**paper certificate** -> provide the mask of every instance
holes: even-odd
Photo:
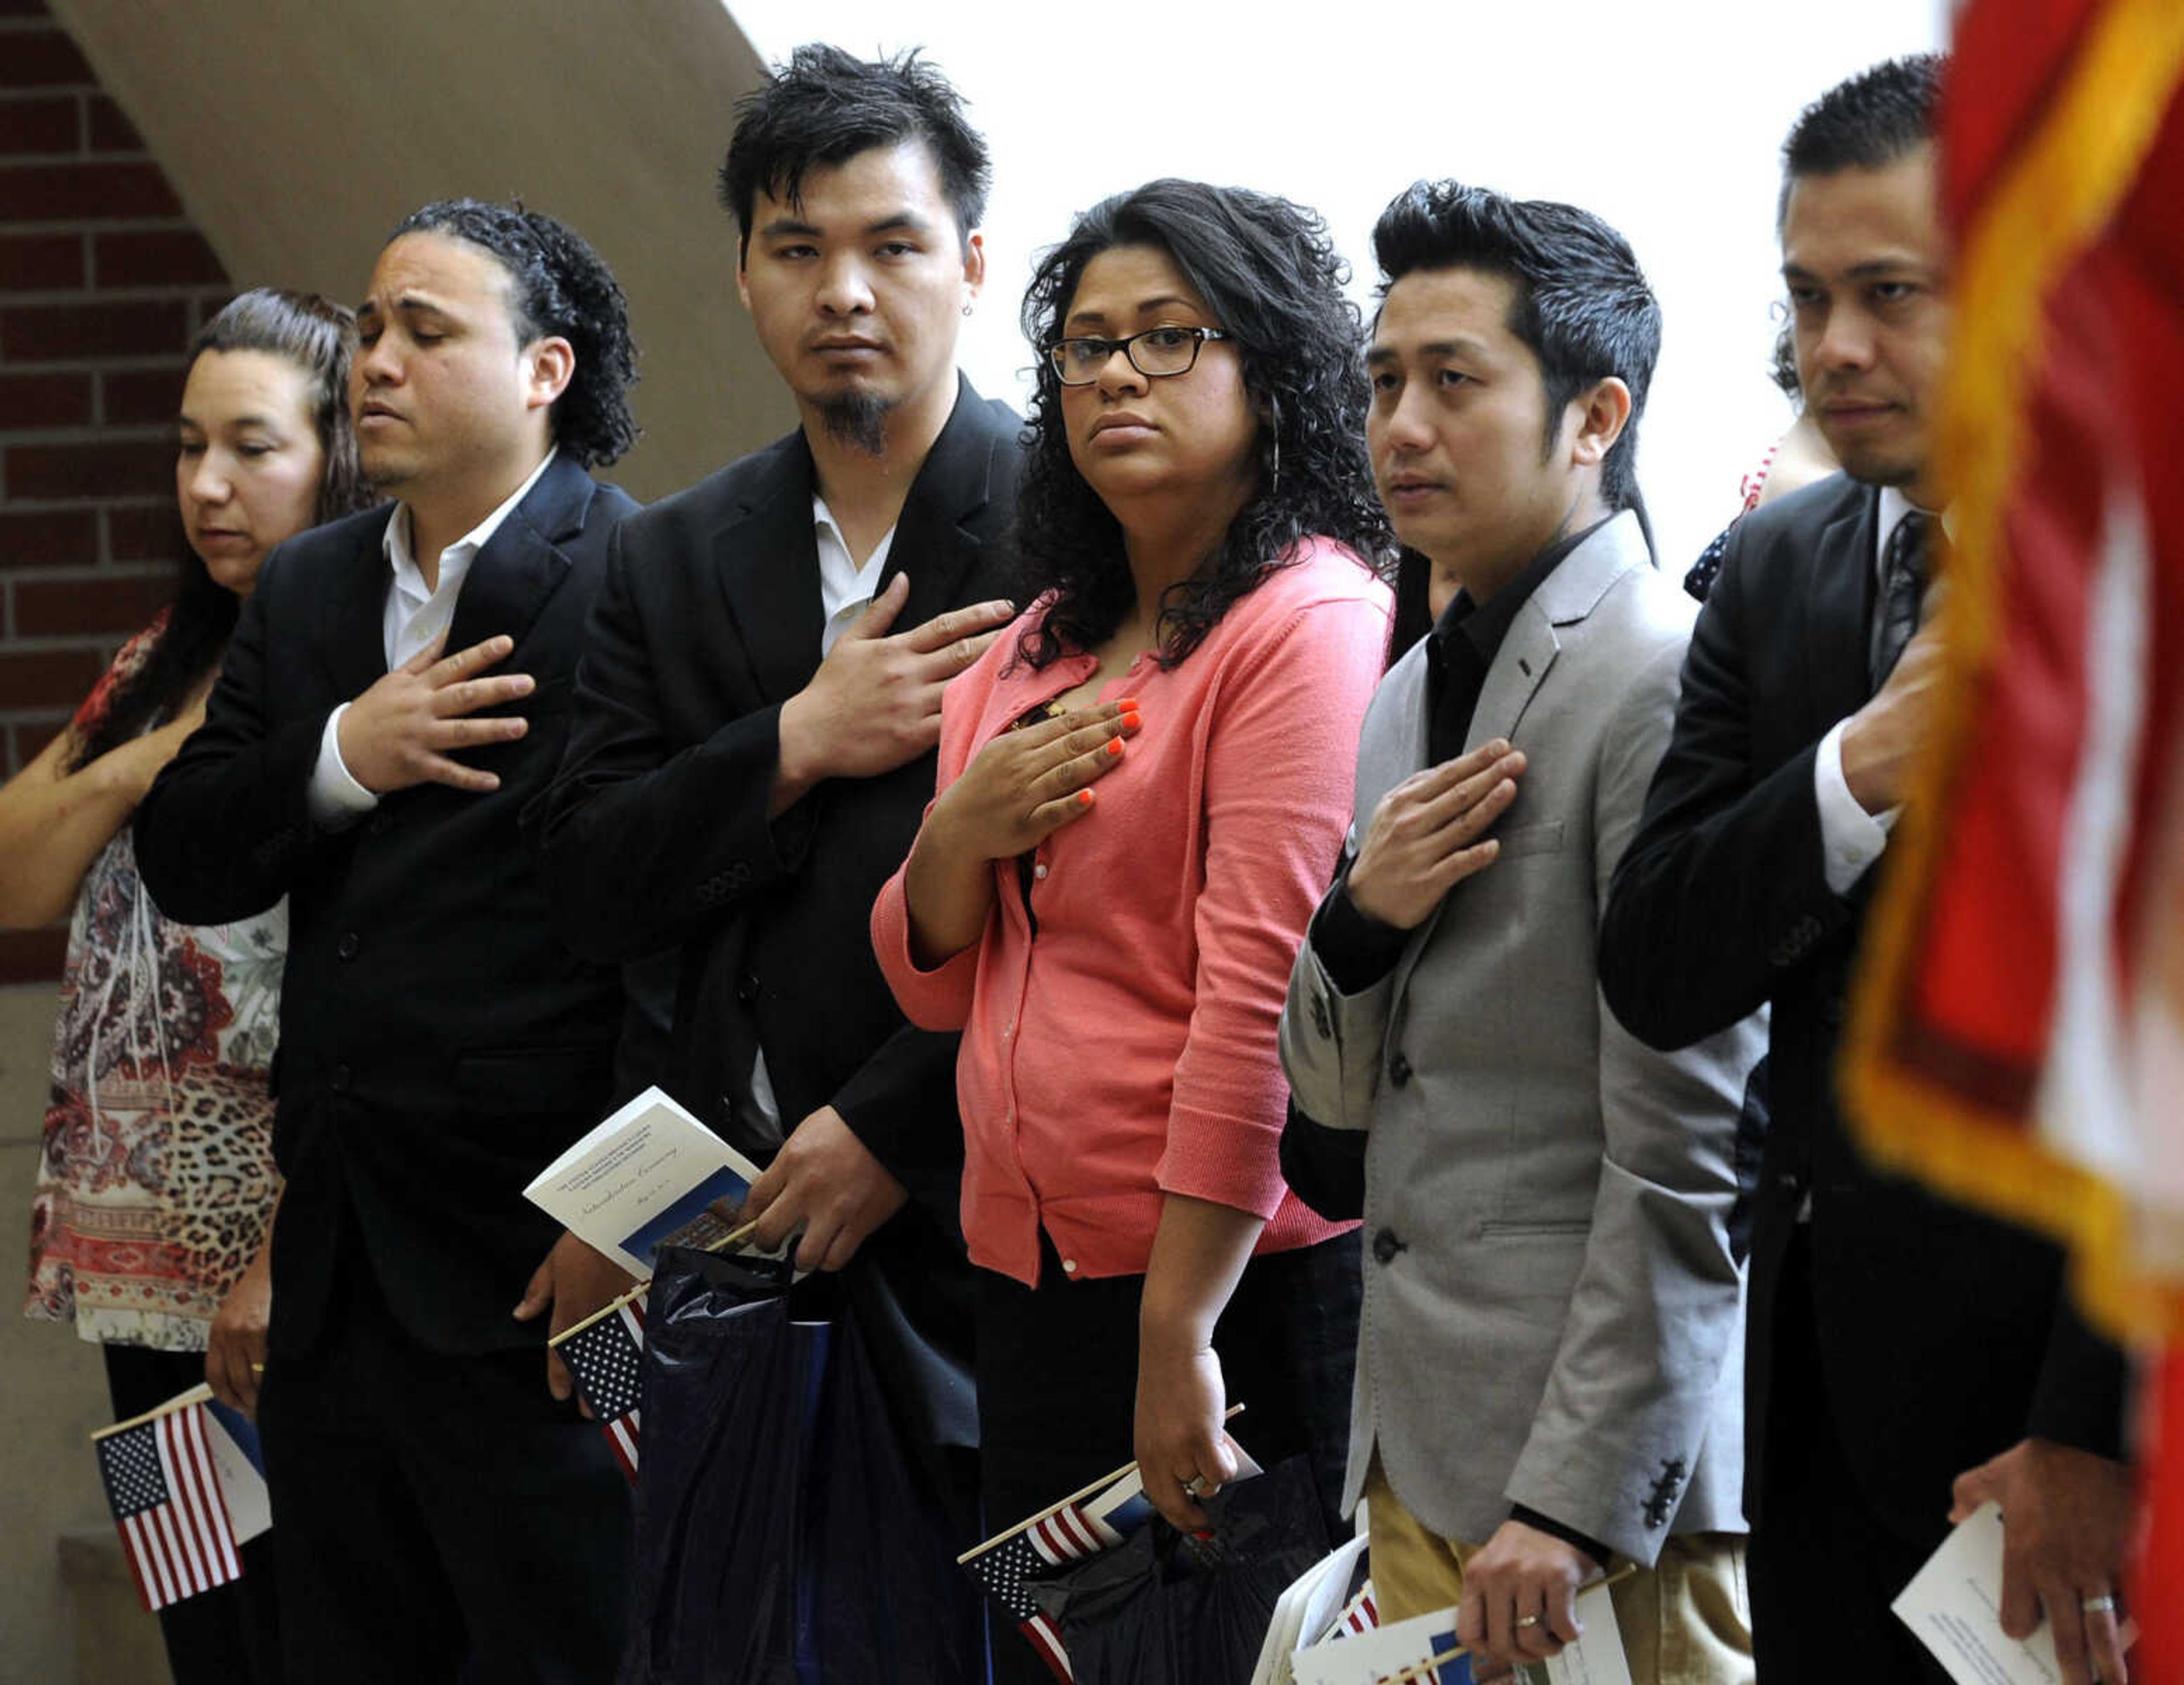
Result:
[[[731,1232],[733,1217],[760,1170],[658,1087],[649,1088],[588,1132],[525,1188],[526,1198],[634,1276],[649,1276],[657,1249],[666,1244],[704,1247]]]
[[[2045,1621],[2024,1641],[2011,1638],[2002,1630],[2000,1614],[2004,1536],[2001,1508],[1991,1500],[1959,1524],[1891,1606],[1959,1685],[2059,1685],[2062,1678],[2052,1627]],[[2126,1621],[2122,1638],[2128,1646],[2136,1631]]]

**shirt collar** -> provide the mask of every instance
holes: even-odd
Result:
[[[525,481],[471,530],[441,552],[437,576],[443,590],[460,576],[542,477],[558,455],[558,447],[552,448]],[[393,571],[398,587],[421,599],[437,593],[427,590],[412,550],[410,506],[402,503],[388,522],[382,537],[382,552]]]
[[[1535,591],[1577,548],[1613,518],[1611,514],[1575,532],[1563,535],[1542,548],[1518,576],[1482,605],[1474,603],[1467,591],[1460,588],[1432,630],[1431,636],[1440,653],[1446,654],[1448,642],[1461,628],[1483,665],[1490,665],[1517,616]]]
[[[844,608],[872,598],[890,551],[896,528],[889,527],[861,568],[852,559],[844,535],[822,497],[815,492],[812,501],[812,516],[820,569],[822,604],[829,620]]]

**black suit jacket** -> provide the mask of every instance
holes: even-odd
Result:
[[[1875,589],[1878,491],[1838,475],[1747,516],[1735,527],[1687,655],[1674,737],[1651,787],[1642,824],[1615,873],[1600,944],[1601,981],[1611,1006],[1631,1031],[1658,1048],[1685,1045],[1771,1002],[1772,1115],[1754,1217],[1748,1334],[1747,1509],[1765,1450],[1772,1329],[1786,1315],[1814,1318],[1834,1415],[1869,1510],[1909,1539],[1942,1532],[1954,1477],[2031,1434],[2119,1455],[2125,1382],[2121,1355],[2085,1330],[2066,1304],[2060,1252],[2048,1243],[1872,1171],[1852,1143],[1839,1109],[1835,1073],[1850,976],[1875,872],[1841,898],[1826,884],[1814,771],[1819,741],[1869,698],[1867,631]],[[1801,1204],[1809,1193],[1813,1304],[1777,1304],[1775,1290]]]
[[[436,1350],[473,1353],[538,1343],[544,1319],[518,1325],[509,1313],[558,1232],[521,1194],[528,1180],[599,1118],[608,1099],[624,998],[616,969],[575,956],[554,932],[519,815],[559,765],[582,629],[602,572],[609,531],[635,503],[560,456],[476,557],[458,598],[448,649],[505,632],[515,646],[499,670],[534,676],[526,737],[461,756],[500,776],[497,791],[476,795],[429,782],[389,794],[361,821],[336,831],[313,824],[305,796],[329,713],[385,675],[386,506],[298,535],[270,556],[241,619],[201,727],[160,776],[135,816],[135,843],[143,880],[167,915],[188,924],[229,921],[290,898],[290,945],[284,978],[274,1147],[287,1185],[274,1241],[273,1346],[303,1350],[316,1338],[338,1271],[369,1261],[389,1306],[410,1334]]]
[[[819,665],[822,616],[812,512],[814,464],[800,430],[649,509],[618,529],[578,678],[577,713],[562,771],[533,816],[558,914],[571,943],[597,959],[621,959],[670,943],[682,947],[670,1091],[762,1162],[778,1143],[754,1117],[749,1089],[755,1052],[762,1047],[783,1131],[828,1104],[914,1197],[866,1245],[848,1284],[877,1351],[922,1446],[976,1444],[975,1409],[967,1372],[970,1278],[956,1223],[963,1146],[955,1096],[956,1037],[911,1027],[895,1004],[872,954],[868,920],[878,890],[904,859],[935,786],[933,754],[873,779],[826,781],[772,822],[766,814],[778,755],[780,706],[809,682]],[[1006,406],[979,398],[967,384],[905,498],[881,583],[906,571],[911,592],[894,626],[904,631],[947,609],[1006,593],[1011,571],[1000,542],[1013,512],[1020,423]]]

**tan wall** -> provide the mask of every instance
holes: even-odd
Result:
[[[793,414],[733,298],[733,222],[716,206],[712,185],[738,97],[757,81],[760,61],[719,0],[272,0],[156,5],[147,0],[50,0],[110,93],[127,113],[236,284],[284,283],[356,298],[388,228],[416,205],[443,196],[516,196],[577,227],[613,266],[629,296],[643,376],[632,401],[648,437],[611,476],[645,499],[677,487],[787,429]]]

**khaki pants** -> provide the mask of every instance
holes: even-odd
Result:
[[[1611,1593],[1633,1685],[1751,1685],[1754,1679],[1743,1536],[1726,1533],[1672,1535],[1656,1564],[1617,1585]],[[1385,1624],[1447,1608],[1461,1601],[1464,1564],[1480,1546],[1446,1540],[1424,1527],[1393,1493],[1376,1454],[1366,1482],[1370,1570],[1379,1618]]]

